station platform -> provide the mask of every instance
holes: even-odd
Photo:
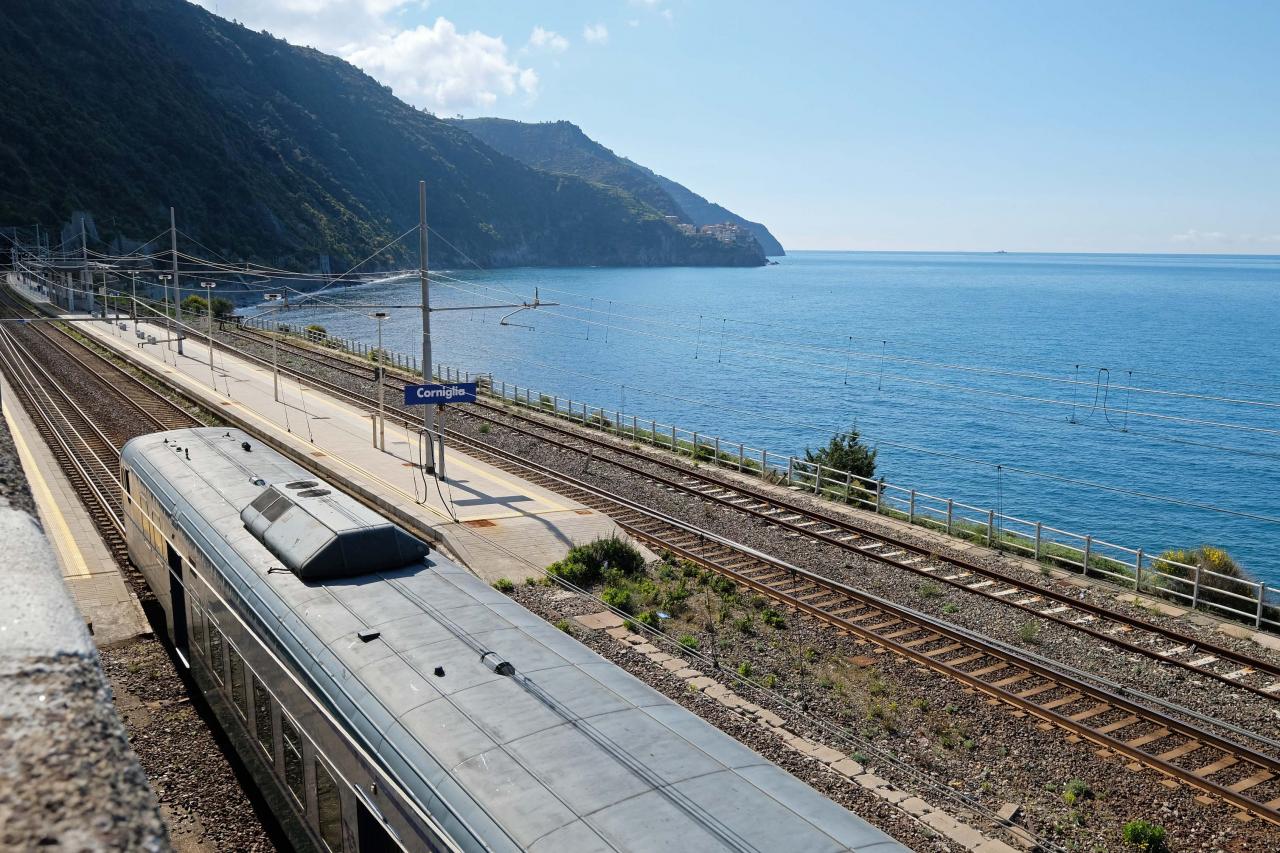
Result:
[[[104,646],[149,633],[151,629],[136,597],[131,591],[75,491],[25,411],[13,402],[18,398],[0,374],[0,408],[35,503],[39,519],[51,546],[63,580],[97,645]]]
[[[451,555],[482,579],[492,582],[502,577],[517,582],[540,575],[546,566],[562,558],[573,545],[623,533],[608,516],[503,471],[454,448],[446,447],[445,480],[439,481],[422,473],[419,433],[387,423],[384,450],[374,447],[374,416],[307,384],[281,375],[277,401],[271,369],[215,349],[211,372],[207,343],[193,332],[185,339],[181,356],[161,325],[138,324],[145,338],[139,339],[130,320],[123,330],[114,322],[78,322],[76,328],[156,372],[194,398],[303,455],[327,477],[347,481],[386,502],[433,532]],[[146,335],[154,336],[158,343],[147,343]]]

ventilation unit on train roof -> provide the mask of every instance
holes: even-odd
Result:
[[[305,581],[354,576],[401,568],[418,562],[429,553],[427,544],[363,506],[345,497],[330,498],[330,490],[314,488],[319,483],[301,482],[267,488],[239,514],[245,527],[289,570]]]

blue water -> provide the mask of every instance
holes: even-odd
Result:
[[[434,306],[520,301],[534,293],[562,305],[519,313],[500,326],[503,310],[434,313],[435,360],[558,394],[783,452],[799,452],[854,424],[879,451],[879,471],[893,482],[1146,550],[1210,543],[1226,547],[1254,573],[1279,583],[1280,472],[1280,257],[796,252],[775,266],[753,269],[535,269],[447,271],[433,282]],[[323,298],[346,304],[415,304],[418,283],[412,279],[326,292]],[[373,340],[375,322],[356,310],[324,306],[291,313],[290,320],[322,323],[333,334]],[[418,314],[394,308],[383,331],[387,347],[414,353],[420,345]],[[1171,503],[1158,497],[1223,508],[1239,515]],[[1111,491],[1066,480],[1105,484]]]

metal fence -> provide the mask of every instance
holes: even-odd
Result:
[[[479,381],[482,394],[618,436],[623,439],[689,456],[694,461],[732,470],[812,494],[1080,573],[1127,589],[1166,598],[1189,608],[1200,609],[1269,630],[1280,630],[1280,588],[1165,559],[1092,536],[1064,530],[885,481],[869,479],[786,454],[579,401],[437,363],[434,375],[446,381]],[[287,331],[329,348],[344,349],[368,358],[375,348],[361,342],[255,318],[244,323],[257,328]],[[420,373],[416,356],[386,351],[387,363]]]

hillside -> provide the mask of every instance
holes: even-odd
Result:
[[[325,253],[342,269],[417,222],[416,185],[420,178],[428,183],[428,220],[443,239],[432,240],[432,263],[454,265],[471,258],[484,265],[759,265],[765,261],[755,248],[684,235],[664,220],[662,212],[624,190],[537,170],[492,149],[474,136],[396,99],[388,89],[344,61],[241,27],[182,0],[7,0],[1,37],[6,81],[0,98],[0,224],[65,223],[75,209],[92,212],[102,239],[144,240],[166,228],[172,203],[183,231],[224,256],[312,269]],[[386,252],[374,265],[400,264],[416,250]]]
[[[728,222],[741,226],[754,234],[767,256],[779,256],[785,254],[782,246],[763,224],[748,220],[690,190],[682,185],[615,153],[589,137],[577,126],[567,121],[528,123],[498,118],[450,119],[451,124],[464,128],[495,149],[538,169],[572,175],[619,188],[663,213],[698,226]]]

